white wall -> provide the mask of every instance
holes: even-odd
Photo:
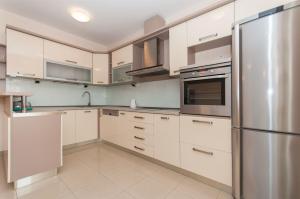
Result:
[[[2,10],[0,10],[0,44],[4,44],[6,43],[5,34],[6,25],[10,25],[41,35],[66,43],[74,45],[85,48],[90,50],[99,51],[105,51],[107,50],[106,46],[103,45],[95,42],[90,41],[81,37],[79,37],[70,33],[62,31],[56,28],[52,27],[22,16],[17,15],[13,13]]]

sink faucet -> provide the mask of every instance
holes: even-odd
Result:
[[[85,95],[86,94],[88,94],[89,99],[88,106],[91,106],[91,95],[89,91],[84,91],[82,95],[83,98]]]

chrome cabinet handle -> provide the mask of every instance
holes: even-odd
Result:
[[[19,72],[16,73],[19,74],[20,74],[24,76],[31,76],[32,77],[36,75],[36,74],[31,73],[33,74],[29,73],[25,73],[23,74]]]
[[[134,148],[142,151],[145,151],[145,149],[135,146],[134,147]]]
[[[123,61],[119,62],[116,64],[119,65],[126,63]]]
[[[136,139],[140,140],[144,140],[146,139],[141,137],[135,136],[133,137]]]
[[[169,117],[161,117],[162,120],[169,120]]]
[[[105,83],[102,81],[97,81],[97,83]]]
[[[204,40],[210,39],[211,38],[219,36],[218,35],[218,33],[214,33],[214,34],[209,35],[199,38],[198,41],[200,42]]]
[[[144,119],[144,117],[138,116],[134,116],[134,118],[139,119]]]
[[[213,152],[210,152],[198,149],[194,147],[191,149],[196,152],[202,153],[208,155],[213,156]]]
[[[126,114],[121,112],[120,115],[124,115]]]
[[[83,112],[85,113],[90,113],[92,111],[87,111],[89,110],[85,111]]]
[[[63,114],[67,114],[67,112],[63,112]]]
[[[78,81],[78,79],[74,78],[66,78],[67,80],[74,81]]]
[[[134,126],[135,129],[144,130],[144,128],[142,127]]]
[[[193,123],[201,123],[206,124],[213,125],[213,122],[211,121],[206,121],[196,120],[192,120]]]
[[[70,63],[77,64],[77,62],[75,61],[69,60],[65,60],[65,61]]]

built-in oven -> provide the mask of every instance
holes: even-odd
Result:
[[[181,86],[181,104],[180,109],[181,113],[192,114],[231,117],[231,62],[226,62],[212,65],[195,67],[182,69],[180,72]]]

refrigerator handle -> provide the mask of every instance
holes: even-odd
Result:
[[[237,24],[233,27],[233,31],[232,50],[233,59],[232,68],[232,126],[238,128],[239,128],[241,124],[240,117],[241,116],[240,109],[240,56],[241,58],[240,51],[240,26],[241,25]]]

